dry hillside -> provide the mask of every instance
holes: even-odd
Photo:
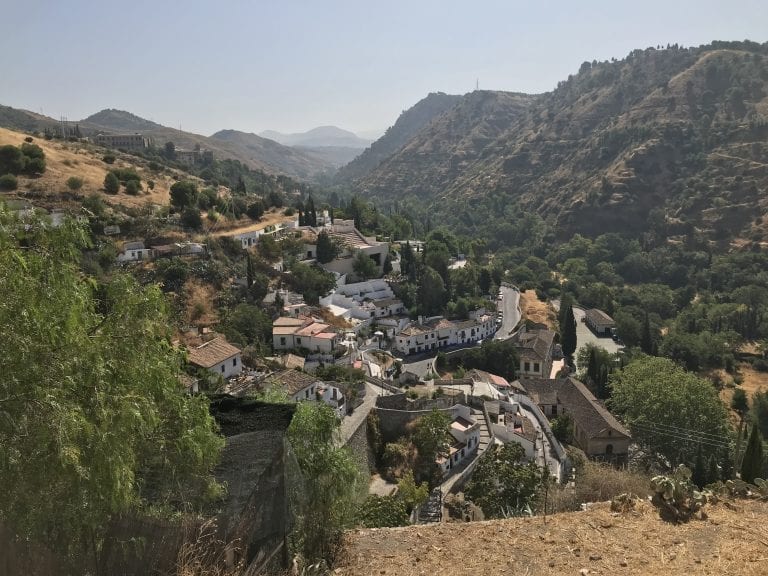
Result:
[[[545,523],[542,517],[470,523],[444,523],[391,529],[355,530],[346,536],[344,556],[334,574],[354,576],[391,574],[397,576],[482,574],[539,575],[642,575],[671,576],[706,575],[761,576],[768,574],[768,502],[738,501],[707,507],[709,518],[678,526],[663,522],[649,503],[641,503],[636,511],[620,514],[611,512],[607,503],[596,505],[588,511],[550,516]]]
[[[43,200],[42,204],[48,203],[54,206],[72,196],[66,185],[67,179],[74,176],[82,178],[84,182],[82,187],[76,194],[84,197],[94,193],[101,194],[106,201],[112,204],[121,204],[127,206],[137,206],[149,203],[164,205],[169,203],[169,189],[175,180],[169,173],[155,173],[146,168],[145,162],[135,157],[115,152],[117,159],[113,165],[106,164],[102,159],[105,149],[77,142],[47,141],[41,138],[35,138],[33,143],[39,146],[44,150],[46,161],[46,172],[40,176],[32,178],[19,175],[19,186],[15,194],[19,196],[32,196]],[[116,195],[106,194],[103,190],[104,177],[111,168],[134,168],[142,178],[143,192],[136,196],[127,195],[122,191]],[[28,135],[0,127],[0,146],[10,144],[19,146]],[[146,183],[150,180],[155,182],[154,190],[149,191]]]

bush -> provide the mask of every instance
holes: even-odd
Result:
[[[753,362],[753,367],[756,371],[763,372],[768,372],[768,361],[767,361],[763,359],[758,359]]]
[[[125,191],[127,194],[135,196],[138,195],[141,190],[140,183],[135,180],[131,179],[126,182],[125,187]]]
[[[74,191],[80,190],[82,187],[84,182],[82,178],[73,176],[68,178],[66,182],[67,187],[71,190]]]
[[[192,229],[197,230],[201,229],[203,224],[201,215],[199,210],[193,207],[189,207],[184,210],[181,217],[181,222],[184,227]]]
[[[112,194],[118,194],[120,186],[120,182],[117,176],[112,172],[108,172],[105,177],[104,184],[104,189],[107,193]]]
[[[104,162],[111,165],[112,164],[116,161],[116,157],[114,154],[108,153],[102,157],[103,162]]]
[[[17,178],[12,174],[5,174],[0,177],[0,190],[5,191],[9,191],[16,190],[18,185]]]
[[[24,141],[28,143],[32,143],[33,142],[33,138],[28,136],[29,137],[25,137]]]

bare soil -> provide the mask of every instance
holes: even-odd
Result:
[[[641,501],[633,512],[611,513],[608,503],[597,504],[587,511],[553,515],[545,520],[540,517],[468,523],[444,523],[389,529],[362,529],[346,534],[344,554],[333,574],[356,576],[389,574],[398,576],[478,574],[541,575],[657,575],[671,576],[704,575],[765,576],[768,571],[768,502],[738,501],[707,506],[708,518],[674,526],[661,520],[653,506]]]
[[[170,204],[169,188],[176,181],[168,174],[159,174],[149,171],[140,160],[125,154],[114,152],[117,159],[113,165],[106,164],[102,159],[106,149],[78,142],[47,141],[42,138],[34,138],[33,144],[40,146],[45,153],[46,170],[40,177],[32,177],[18,176],[19,184],[16,194],[20,196],[29,191],[36,192],[53,200],[62,193],[69,193],[66,183],[67,179],[73,176],[83,178],[83,187],[74,194],[85,197],[95,193],[101,195],[106,202],[128,206],[139,206],[149,203],[163,205]],[[121,192],[115,195],[106,194],[103,190],[104,177],[111,168],[132,168],[141,176],[143,191],[136,196],[126,195],[121,187]],[[6,129],[0,127],[0,145],[11,144],[17,146],[23,143],[26,134]],[[147,184],[150,179],[155,182],[154,190],[150,191]]]
[[[523,318],[537,323],[546,325],[550,330],[556,330],[556,316],[550,304],[539,300],[536,294],[535,290],[528,290],[520,293],[520,306]]]

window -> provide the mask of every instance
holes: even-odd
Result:
[[[221,368],[221,372],[224,373],[225,371],[225,367],[222,363]]]
[[[524,370],[525,372],[529,372],[530,370],[530,362],[526,361],[524,364]]]
[[[608,455],[612,455],[613,453],[613,448],[612,444],[607,444],[605,450],[605,454]]]
[[[540,364],[537,362],[536,362],[532,365],[534,366],[533,370],[538,373],[540,370]]]
[[[233,364],[232,362],[233,367],[237,366],[237,358],[235,358],[237,357],[233,358]]]
[[[301,339],[302,338],[298,337],[296,339],[296,345],[299,346],[301,345]]]
[[[282,346],[286,345],[286,339],[285,337],[281,337],[280,339],[280,343]]]

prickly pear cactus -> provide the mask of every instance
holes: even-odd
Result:
[[[652,497],[652,503],[657,507],[662,518],[668,521],[676,523],[685,522],[697,514],[703,516],[702,508],[710,501],[710,493],[706,491],[697,491],[691,480],[691,470],[684,465],[680,465],[670,476],[663,475],[655,476],[651,481],[651,487],[654,493]]]

